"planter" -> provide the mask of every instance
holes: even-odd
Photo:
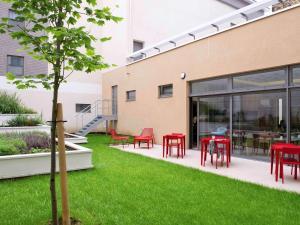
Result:
[[[51,127],[47,125],[41,125],[37,126],[33,126],[17,127],[0,127],[0,133],[4,133],[19,132],[32,132],[36,131],[41,132],[45,132],[49,134],[50,134],[50,131]]]
[[[50,153],[37,153],[35,154],[12,155],[10,156],[0,156],[0,179],[4,179],[22,177],[44,174],[50,174]],[[92,168],[92,150],[66,141],[66,147],[74,150],[66,152],[67,168],[68,171],[72,171]],[[58,152],[56,156],[57,160],[57,166],[56,171],[59,172]]]
[[[87,138],[82,136],[74,135],[76,134],[65,133],[65,141],[70,142],[76,144],[80,144],[87,143]]]
[[[40,115],[36,114],[0,114],[0,126],[6,126],[8,121],[15,118],[15,117],[19,115],[26,116],[32,118],[38,117]]]

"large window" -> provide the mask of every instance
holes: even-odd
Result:
[[[280,70],[276,70],[272,71],[261,72],[233,77],[233,89],[245,89],[243,90],[252,89],[263,89],[273,87],[284,87],[286,82],[286,74],[284,69]]]
[[[228,75],[224,78],[191,82],[190,87],[191,106],[190,110],[192,146],[199,146],[199,138],[208,135],[212,136],[219,133],[230,135],[232,142],[232,150],[233,154],[254,159],[263,160],[269,160],[269,149],[271,144],[279,142],[289,142],[300,144],[300,65],[288,66],[280,68],[237,75]]]
[[[292,83],[295,85],[300,85],[300,66],[292,68]]]
[[[24,57],[19,56],[15,56],[9,55],[7,57],[7,72],[11,72],[12,73],[16,76],[23,76],[24,74]]]
[[[286,92],[268,92],[264,93],[245,94],[233,96],[233,110],[232,114],[233,120],[233,142],[234,152],[238,154],[256,157],[259,158],[263,157],[268,157],[268,152],[270,145],[274,142],[286,140]]]
[[[15,31],[21,29],[25,27],[25,22],[18,21],[15,19],[19,16],[18,15],[14,10],[9,9],[8,14],[9,21],[8,22],[9,25],[13,26],[12,31]]]
[[[230,102],[228,96],[217,96],[219,97],[200,98],[199,105],[199,136],[201,137],[209,135],[218,136],[226,136],[229,134],[230,110]]]
[[[300,89],[295,89],[291,91],[291,129],[291,140],[293,143],[300,144]]]
[[[173,93],[173,85],[171,84],[167,84],[169,85],[163,85],[159,86],[159,97],[162,98],[168,97],[172,97]]]
[[[229,89],[229,83],[228,79],[215,79],[217,80],[200,81],[192,82],[191,85],[191,94],[206,94],[216,92],[223,92]]]
[[[126,100],[129,101],[135,101],[136,99],[136,90],[130,90],[132,91],[127,91],[126,94]]]

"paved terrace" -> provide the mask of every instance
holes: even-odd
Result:
[[[125,146],[118,145],[116,146],[112,146],[122,151],[129,152],[142,155],[148,157],[156,159],[162,160],[181,165],[187,167],[194,168],[203,171],[208,172],[227,177],[260,185],[272,188],[300,193],[300,177],[298,180],[294,180],[290,173],[292,168],[286,166],[284,171],[285,177],[285,182],[283,185],[280,178],[278,182],[275,182],[275,176],[270,174],[270,163],[239,158],[235,157],[232,157],[231,164],[229,168],[226,167],[226,161],[222,168],[221,166],[215,169],[215,164],[211,165],[209,155],[205,167],[200,166],[200,152],[195,150],[187,150],[186,155],[183,159],[176,156],[177,151],[175,148],[173,151],[174,156],[166,158],[162,158],[162,145],[156,145],[148,150],[147,148],[138,148],[134,149],[133,145]],[[275,163],[274,168],[275,170]]]

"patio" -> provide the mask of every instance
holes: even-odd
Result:
[[[299,179],[295,181],[290,174],[290,167],[285,167],[285,182],[283,185],[280,178],[278,182],[275,182],[275,176],[270,174],[270,162],[265,162],[245,159],[232,156],[230,167],[227,169],[225,164],[217,169],[208,160],[205,167],[200,166],[200,152],[195,150],[188,149],[184,158],[177,158],[175,153],[172,157],[164,158],[162,156],[162,145],[154,145],[154,147],[149,149],[145,148],[134,148],[134,146],[130,144],[129,146],[116,145],[115,147],[122,151],[129,152],[142,155],[148,157],[166,161],[173,163],[207,172],[213,173],[219,175],[243,181],[261,185],[266,187],[289,191],[300,193],[300,183]]]

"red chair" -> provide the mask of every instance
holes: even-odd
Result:
[[[147,147],[149,150],[150,143],[151,143],[153,148],[154,144],[154,135],[153,128],[145,128],[141,131],[143,132],[138,136],[135,136],[134,139],[134,149],[135,147],[136,142],[138,142],[139,146],[140,149],[140,144],[143,143],[147,143]]]
[[[182,145],[183,145],[182,140],[179,136],[178,138],[178,134],[171,134],[173,135],[168,135],[167,139],[166,150],[166,157],[170,154],[171,156],[172,148],[175,147],[177,148],[177,159],[180,155],[183,158],[184,153]]]
[[[129,137],[127,136],[122,136],[118,135],[115,129],[110,129],[109,134],[110,132],[111,136],[110,144],[117,142],[118,143],[122,143],[124,149],[124,144],[126,143],[128,144]]]
[[[280,158],[280,176],[282,179],[282,183],[284,183],[284,173],[283,168],[284,164],[289,165],[295,166],[295,179],[297,179],[297,167],[298,165],[300,169],[300,152],[299,148],[287,148],[283,150],[281,155]],[[293,154],[293,156],[297,155],[298,157],[298,159],[291,157]]]

